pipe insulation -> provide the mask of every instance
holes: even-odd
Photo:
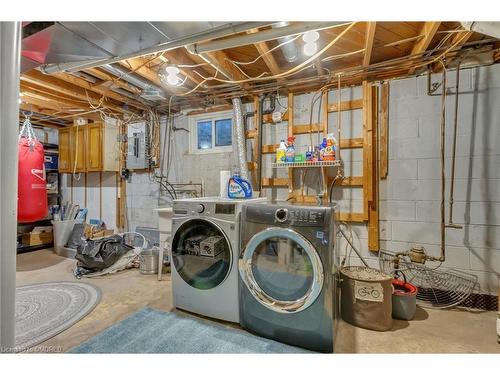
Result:
[[[235,128],[234,136],[235,135],[234,143],[236,146],[237,158],[238,166],[240,171],[240,175],[244,180],[249,180],[248,168],[246,154],[246,144],[245,131],[242,110],[242,104],[240,98],[232,98],[233,107],[233,111]]]
[[[461,22],[461,25],[467,30],[476,32],[496,38],[500,38],[500,22],[480,22],[468,21],[466,22]]]

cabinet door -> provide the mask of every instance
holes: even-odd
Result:
[[[86,172],[86,149],[87,147],[86,142],[86,138],[87,126],[83,125],[78,126],[74,126],[72,129],[72,145],[71,150],[72,168],[71,172]],[[74,167],[76,163],[76,168]]]
[[[96,123],[88,125],[87,144],[87,171],[101,171],[103,166],[102,147],[102,123]]]
[[[59,173],[71,173],[71,159],[70,136],[70,129],[68,128],[66,129],[59,129],[59,162],[58,160],[59,167]]]

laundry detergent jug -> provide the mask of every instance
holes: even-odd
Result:
[[[240,174],[235,174],[228,180],[228,197],[232,199],[246,199],[252,197],[252,188],[249,182],[238,175]]]

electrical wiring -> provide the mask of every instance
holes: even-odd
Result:
[[[244,62],[232,60],[228,58],[224,59],[228,61],[231,63],[236,66],[239,65],[250,65],[255,63],[264,56],[283,46],[292,42],[299,38],[302,35],[300,34],[291,39],[284,42],[270,49],[264,53],[259,55],[259,56],[252,60],[247,62]]]
[[[268,80],[287,77],[288,76],[307,66],[321,56],[321,55],[335,44],[350,30],[359,22],[352,22],[338,35],[330,42],[318,52],[307,59],[303,62],[285,72],[280,73],[275,75],[265,77],[241,80],[226,80],[215,78],[214,79],[220,82],[229,83],[233,83],[237,84],[251,82],[255,80]]]

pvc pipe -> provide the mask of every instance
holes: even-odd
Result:
[[[0,292],[0,351],[7,351],[15,346],[15,313],[16,261],[17,208],[18,142],[19,105],[18,101],[19,93],[20,57],[21,33],[21,22],[0,22],[0,158]]]

